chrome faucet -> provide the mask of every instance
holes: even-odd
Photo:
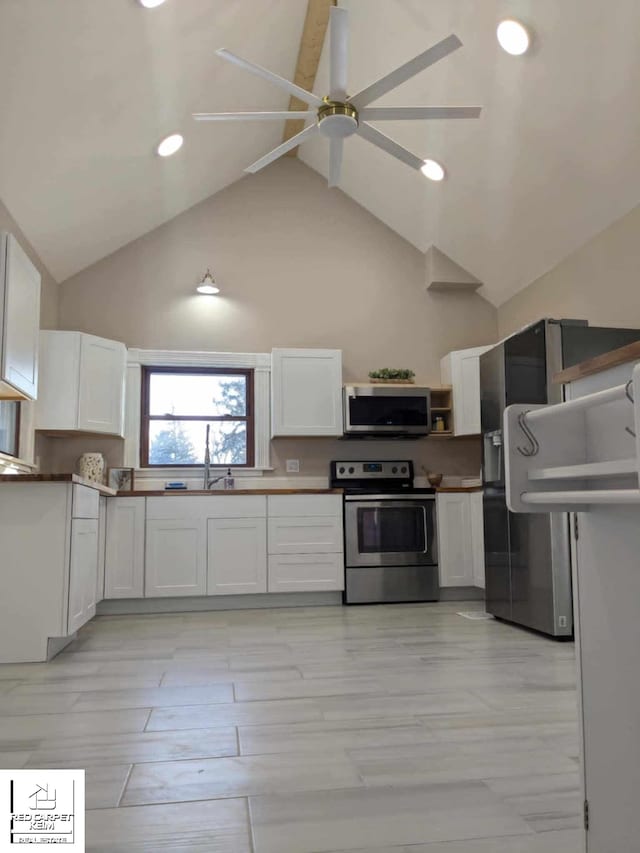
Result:
[[[214,478],[210,478],[210,469],[211,465],[210,454],[210,424],[206,424],[206,431],[205,447],[204,462],[203,487],[206,491],[212,488],[211,487],[224,478],[224,474]]]

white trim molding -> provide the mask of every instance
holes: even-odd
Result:
[[[141,394],[141,366],[148,366],[233,368],[254,370],[254,421],[255,459],[253,469],[240,469],[242,474],[270,470],[270,389],[271,353],[225,353],[194,351],[149,350],[133,348],[128,350],[125,416],[125,465],[137,469],[139,478],[162,478],[164,468],[140,469],[140,416]],[[166,474],[171,480],[180,475],[177,470],[166,468]],[[186,469],[193,478],[194,469]]]
[[[192,351],[148,350],[135,348],[128,350],[128,363],[133,364],[151,366],[172,366],[236,368],[267,368],[270,372],[271,362],[271,353],[240,353]]]

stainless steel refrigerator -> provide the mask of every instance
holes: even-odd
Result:
[[[486,610],[495,616],[556,637],[572,636],[573,630],[570,547],[568,515],[561,513],[531,514],[514,514],[507,509],[504,482],[503,414],[505,407],[514,404],[533,404],[561,402],[562,386],[552,384],[553,375],[559,370],[640,339],[640,330],[588,326],[586,321],[545,319],[525,328],[480,356],[481,418],[483,457],[483,492],[486,589]]]

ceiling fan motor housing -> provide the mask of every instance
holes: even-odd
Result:
[[[325,98],[324,103],[318,110],[318,130],[325,136],[331,138],[345,138],[352,135],[357,131],[359,123],[358,118],[358,113],[354,106],[348,103],[335,101]]]

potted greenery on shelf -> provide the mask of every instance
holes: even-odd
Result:
[[[413,371],[409,369],[389,368],[382,368],[382,369],[369,372],[369,379],[374,383],[413,384],[415,375]]]

